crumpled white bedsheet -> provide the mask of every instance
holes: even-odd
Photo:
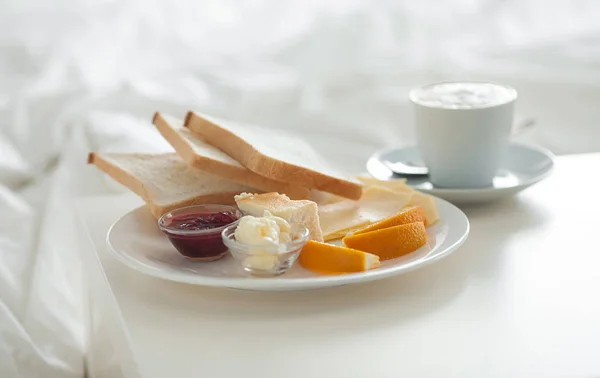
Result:
[[[88,178],[99,173],[85,165],[87,151],[156,151],[171,150],[149,124],[153,110],[160,110],[182,115],[187,108],[301,132],[325,157],[347,170],[361,170],[366,157],[379,147],[412,143],[413,137],[405,94],[410,87],[435,80],[459,78],[487,78],[512,84],[520,91],[518,114],[538,120],[537,129],[522,138],[539,143],[560,154],[600,150],[600,107],[600,8],[596,0],[512,0],[398,1],[346,0],[281,2],[276,0],[177,2],[162,0],[58,0],[43,2],[28,0],[6,0],[0,3],[0,366],[1,377],[83,377],[85,340],[82,322],[82,277],[71,209],[74,197],[123,190],[106,179],[104,186],[90,185]]]

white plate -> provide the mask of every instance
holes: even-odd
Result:
[[[469,222],[464,213],[453,205],[443,200],[437,199],[437,204],[440,215],[440,221],[428,229],[428,244],[416,251],[403,257],[383,262],[380,268],[365,272],[332,276],[315,274],[304,269],[297,263],[284,275],[273,278],[256,278],[247,276],[229,254],[220,260],[213,262],[193,262],[183,257],[174,249],[165,235],[159,230],[156,220],[145,206],[133,210],[116,221],[107,233],[107,244],[117,259],[137,271],[160,278],[173,281],[199,285],[251,290],[276,291],[285,291],[314,289],[376,280],[404,273],[433,262],[455,251],[467,238],[469,231]]]
[[[489,202],[511,196],[544,179],[552,172],[554,165],[554,157],[552,153],[542,148],[513,143],[509,147],[501,164],[499,172],[494,181],[493,186],[486,188],[449,189],[434,187],[427,177],[407,177],[407,184],[420,191],[443,198],[455,204],[471,204]],[[385,160],[394,162],[398,161],[418,166],[423,165],[422,160],[416,147],[407,147],[403,148],[393,148],[375,153],[367,163],[367,170],[372,176],[381,180],[391,180],[403,177],[395,174],[381,162]]]

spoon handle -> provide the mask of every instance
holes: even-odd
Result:
[[[536,124],[536,120],[533,118],[527,118],[517,121],[514,126],[512,131],[511,136],[515,136],[521,134],[534,128]]]
[[[401,162],[391,162],[387,160],[382,161],[386,166],[390,170],[395,174],[405,176],[428,176],[428,167],[416,166],[411,165]]]

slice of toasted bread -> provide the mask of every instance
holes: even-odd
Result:
[[[309,189],[296,184],[277,181],[264,177],[251,171],[224,152],[208,143],[198,136],[193,134],[188,128],[183,127],[183,121],[169,115],[156,112],[154,116],[153,123],[161,134],[171,145],[182,159],[192,166],[211,174],[216,175],[241,184],[251,186],[265,192],[275,191],[284,193],[294,199],[307,199],[311,193]]]
[[[255,190],[248,186],[238,184],[216,176],[210,175],[188,165],[176,153],[160,154],[132,154],[118,153],[102,154],[90,153],[88,157],[88,163],[93,164],[99,169],[140,196],[147,204],[154,216],[158,218],[163,214],[177,208],[197,204],[235,204],[234,196],[242,192]]]
[[[188,112],[184,123],[193,133],[201,136],[204,140],[225,152],[252,171],[273,180],[294,183],[312,189],[316,189],[335,194],[352,199],[359,199],[362,193],[362,185],[353,179],[347,178],[332,169],[328,165],[308,144],[301,140],[277,130],[260,128],[256,126],[221,120],[194,112]]]
[[[323,237],[320,225],[317,205],[315,202],[307,200],[291,200],[288,196],[277,193],[251,194],[247,193],[243,193],[235,196],[235,200],[240,210],[246,215],[259,216],[263,216],[265,209],[274,215],[282,218],[289,222],[301,224],[308,228],[310,234],[309,239],[317,241],[323,241]]]

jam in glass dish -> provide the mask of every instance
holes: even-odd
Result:
[[[175,248],[185,257],[199,261],[214,261],[223,257],[227,252],[227,248],[224,244],[221,235],[222,230],[238,221],[242,214],[236,207],[226,205],[208,204],[206,205],[195,205],[177,209],[164,214],[158,221],[159,228],[165,233]]]

